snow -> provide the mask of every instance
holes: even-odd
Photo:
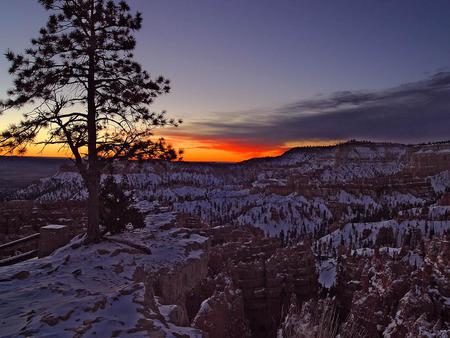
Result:
[[[50,229],[54,230],[63,229],[67,227],[64,225],[51,224],[43,227],[42,228],[46,229]]]
[[[184,328],[162,322],[158,309],[151,309],[146,303],[146,283],[135,278],[136,271],[141,269],[156,277],[161,269],[169,269],[184,262],[188,259],[199,259],[204,252],[197,245],[193,251],[189,248],[192,244],[206,243],[207,237],[194,235],[184,231],[176,233],[159,228],[175,219],[172,212],[158,215],[149,215],[146,220],[147,227],[111,237],[98,244],[86,246],[82,244],[83,237],[75,238],[66,246],[58,250],[51,256],[0,268],[0,337],[11,337],[20,334],[35,336],[73,337],[76,332],[83,332],[85,336],[109,337],[115,332],[128,337],[142,337],[143,333],[140,328],[143,322],[152,319],[153,325],[172,337],[176,334],[186,334],[192,337],[202,337],[200,332],[188,327]],[[150,249],[151,254],[138,250],[140,246]],[[127,242],[134,244],[129,246]]]
[[[424,262],[423,258],[418,254],[414,252],[409,252],[406,258],[406,260],[411,266],[422,267],[422,266]]]
[[[450,170],[448,170],[440,173],[436,175],[429,177],[429,180],[435,192],[440,193],[444,192],[447,188],[450,188]]]
[[[336,270],[337,264],[336,259],[327,259],[325,260],[320,262],[319,265],[319,282],[323,287],[328,288],[332,287],[336,282],[336,274],[337,274]]]
[[[95,320],[101,313],[101,320],[88,325],[87,334],[95,333],[108,336],[116,329],[128,330],[144,318],[139,301],[145,298],[145,284],[133,281],[133,274],[138,266],[153,274],[164,268],[168,269],[191,260],[201,260],[206,255],[201,247],[206,246],[209,238],[192,232],[193,229],[160,227],[176,223],[178,214],[185,213],[196,217],[213,228],[225,224],[236,226],[252,225],[271,237],[290,234],[323,236],[318,241],[321,259],[334,256],[341,243],[352,249],[351,254],[371,256],[380,231],[392,229],[394,243],[383,243],[380,252],[394,256],[410,233],[418,231],[425,236],[439,236],[450,227],[450,207],[437,205],[438,196],[450,188],[450,169],[427,177],[419,177],[417,188],[410,180],[411,159],[416,155],[425,156],[438,152],[442,156],[447,156],[450,148],[447,144],[437,148],[417,146],[357,144],[332,147],[295,149],[279,157],[230,165],[152,162],[141,164],[133,163],[128,166],[118,162],[114,179],[118,182],[127,181],[136,198],[136,208],[148,214],[145,229],[135,229],[119,236],[110,236],[108,241],[92,248],[72,249],[70,245],[59,250],[51,257],[19,264],[12,268],[0,268],[0,323],[18,329],[39,330],[39,334],[52,334],[58,330],[79,328],[83,321]],[[16,198],[31,198],[41,202],[86,199],[87,193],[80,176],[72,172],[61,172],[20,191]],[[169,334],[191,329],[179,328],[170,323],[164,324],[175,305],[157,303],[154,325]],[[336,262],[334,258],[327,258],[318,263],[319,283],[327,289],[336,283]],[[406,172],[406,182],[397,188],[393,185],[386,188],[379,183],[371,189],[372,182],[396,174],[401,178]],[[404,264],[422,266],[423,259],[418,252],[410,251],[404,258]],[[53,328],[39,320],[48,313],[63,317]],[[89,304],[106,304],[94,311],[84,311],[83,302]],[[30,272],[28,278],[18,279],[22,270]],[[125,312],[126,325],[120,322],[120,312]],[[8,302],[18,304],[15,309],[7,309]],[[71,309],[76,309],[65,319]]]
[[[236,226],[251,225],[261,229],[270,236],[280,236],[280,232],[294,231],[298,234],[311,234],[332,223],[344,224],[370,217],[386,210],[400,209],[399,213],[428,205],[428,200],[416,191],[379,191],[347,189],[344,183],[353,181],[364,182],[369,179],[388,176],[409,168],[411,151],[420,151],[421,147],[410,148],[399,145],[349,144],[336,147],[294,149],[279,157],[265,160],[231,165],[222,165],[151,162],[126,166],[118,162],[116,172],[122,170],[124,175],[113,175],[117,181],[126,180],[133,191],[139,208],[146,211],[169,210],[178,213],[185,213],[197,216],[206,224],[213,226],[229,223]],[[36,197],[38,201],[79,200],[86,198],[86,191],[79,175],[71,172],[62,172],[20,191],[18,197]],[[337,185],[337,189],[313,196],[294,187],[298,176],[307,175],[307,189],[314,187],[318,189],[324,185]],[[441,192],[450,186],[450,175],[448,170],[427,178],[435,192]],[[433,207],[430,211],[437,222],[445,213],[444,208]],[[344,206],[342,214],[334,212],[337,204]],[[438,150],[446,149],[447,144]],[[425,151],[431,150],[424,146]]]
[[[337,248],[342,243],[349,246],[351,242],[354,248],[370,247],[372,243],[376,242],[380,229],[384,228],[393,229],[393,233],[395,238],[395,244],[400,247],[404,238],[407,233],[411,233],[416,229],[421,230],[422,235],[430,235],[431,230],[436,235],[442,234],[446,230],[450,229],[450,220],[441,221],[431,220],[432,221],[420,220],[407,220],[399,222],[395,220],[386,220],[386,221],[359,223],[346,223],[342,229],[338,229],[331,233],[321,238],[319,241],[324,247],[329,246],[330,242],[333,248]],[[367,232],[367,237],[363,234]]]

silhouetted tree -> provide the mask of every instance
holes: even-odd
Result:
[[[3,110],[13,107],[27,109],[22,122],[11,126],[0,136],[0,148],[11,153],[24,153],[29,145],[58,145],[69,149],[88,190],[88,241],[99,241],[99,202],[100,176],[104,160],[129,159],[174,159],[179,155],[161,139],[154,141],[150,140],[153,128],[168,125],[176,125],[181,122],[166,118],[165,112],[156,113],[149,110],[149,106],[157,96],[170,92],[169,81],[161,76],[154,79],[134,60],[132,52],[136,44],[133,32],[140,29],[142,20],[140,13],[132,14],[126,1],[86,0],[39,0],[45,9],[51,12],[46,26],[40,29],[38,37],[32,40],[32,46],[21,55],[8,50],[6,57],[12,63],[9,71],[14,77],[14,88],[8,91],[9,99],[2,103]]]

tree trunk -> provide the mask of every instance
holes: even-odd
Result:
[[[87,97],[88,109],[88,119],[87,123],[88,129],[88,157],[87,184],[89,197],[88,198],[88,225],[87,238],[88,242],[97,242],[100,240],[99,217],[99,211],[100,203],[99,199],[100,181],[100,174],[98,166],[97,145],[96,112],[95,93],[96,93],[95,74],[95,68],[96,62],[95,58],[96,42],[94,16],[94,1],[91,0],[91,11],[90,15],[91,19],[90,40],[90,44],[88,54],[89,60],[88,83],[88,93]]]
[[[88,203],[88,221],[87,238],[88,242],[97,242],[100,240],[99,217],[100,202],[99,197],[100,183],[100,179],[99,175],[93,177],[93,174],[89,173],[88,194],[89,192]]]

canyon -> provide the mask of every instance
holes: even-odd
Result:
[[[81,243],[86,220],[83,213],[86,191],[80,177],[72,167],[65,165],[54,175],[15,192],[0,207],[0,241],[5,242],[35,233],[46,224],[65,224],[75,237],[69,244],[46,257],[0,268],[0,327],[3,336],[51,335],[77,337],[99,334],[105,336],[194,337],[317,337],[326,330],[342,337],[447,337],[450,333],[450,143],[409,145],[353,141],[330,147],[295,148],[278,157],[255,159],[235,164],[151,162],[137,163],[115,163],[112,174],[116,181],[124,183],[133,194],[138,208],[146,216],[144,229],[131,229],[120,235],[106,235],[103,242],[88,247]],[[15,253],[2,251],[4,258]],[[14,311],[9,310],[12,303],[17,305]]]

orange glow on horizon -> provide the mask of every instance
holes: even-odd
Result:
[[[304,140],[296,142],[290,142],[283,145],[273,145],[244,143],[234,140],[228,140],[212,137],[210,138],[202,136],[188,136],[172,135],[165,138],[168,144],[172,144],[175,148],[184,150],[183,161],[202,162],[237,162],[257,157],[277,156],[294,147],[303,146],[317,146],[334,145],[340,141],[314,140]],[[43,151],[41,146],[33,146],[28,149],[26,156],[51,157],[72,157],[69,150],[54,146],[48,146]]]
[[[275,146],[257,144],[241,143],[237,141],[211,138],[207,138],[202,136],[196,137],[175,135],[177,136],[172,136],[166,137],[167,142],[185,151],[183,157],[185,161],[204,162],[237,162],[256,157],[273,156],[279,155],[288,149],[287,148],[274,145]]]

